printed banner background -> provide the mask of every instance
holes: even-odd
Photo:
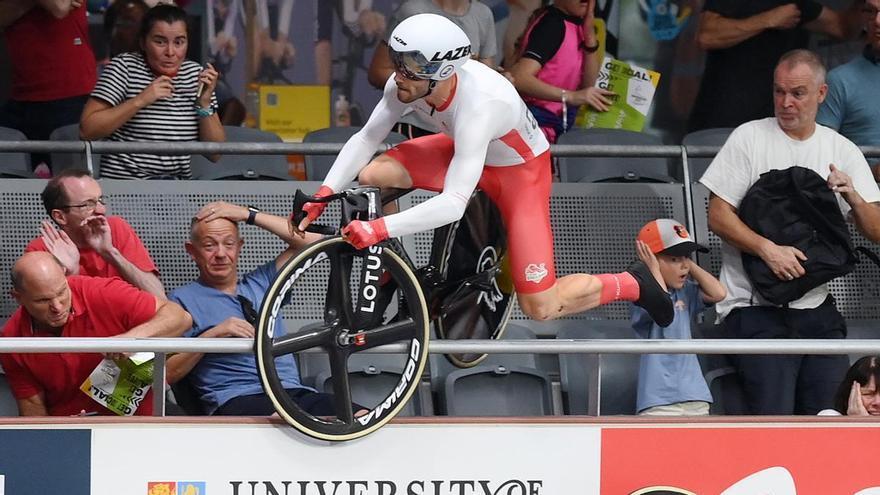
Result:
[[[600,428],[586,425],[387,425],[377,432],[359,440],[334,444],[310,440],[285,425],[204,425],[188,424],[165,427],[155,425],[96,427],[93,431],[95,475],[92,480],[92,495],[146,495],[148,483],[178,481],[205,482],[204,495],[235,495],[230,481],[242,482],[237,495],[251,495],[250,481],[259,482],[256,493],[263,495],[267,480],[284,494],[283,481],[292,481],[290,495],[301,494],[297,481],[366,480],[368,489],[342,485],[336,494],[377,495],[376,480],[394,482],[397,495],[407,494],[406,486],[413,480],[425,481],[424,495],[435,493],[431,480],[441,480],[444,484],[441,494],[459,494],[459,489],[449,490],[449,480],[490,480],[493,494],[519,494],[518,489],[497,491],[508,480],[543,480],[537,495],[598,494]],[[124,456],[119,455],[120,438],[129,446]],[[320,493],[313,483],[305,492],[309,495]],[[464,494],[484,493],[479,487]],[[326,494],[334,493],[329,485]]]
[[[781,466],[787,469],[794,479],[798,495],[851,495],[866,488],[880,486],[880,431],[874,423],[863,427],[803,427],[795,424],[782,427],[732,428],[607,428],[602,431],[601,494],[628,494],[647,486],[667,485],[692,491],[701,495],[717,495],[747,476],[772,466]]]

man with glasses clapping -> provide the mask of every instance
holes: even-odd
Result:
[[[101,187],[86,169],[66,169],[50,180],[41,194],[42,203],[51,220],[42,221],[41,235],[27,245],[24,252],[45,251],[52,253],[64,266],[67,275],[84,275],[98,277],[119,277],[131,284],[160,298],[165,299],[164,288],[158,276],[158,270],[142,242],[134,230],[123,218],[116,216],[107,216],[107,208]]]

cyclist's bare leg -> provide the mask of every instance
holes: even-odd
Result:
[[[517,293],[518,301],[523,312],[531,318],[540,321],[554,319],[588,310],[613,301],[632,301],[645,308],[660,320],[669,319],[660,326],[667,326],[671,320],[671,304],[666,295],[666,286],[659,269],[649,269],[645,264],[633,264],[624,273],[593,275],[585,274],[573,274],[559,278],[550,288],[534,293]]]
[[[574,274],[559,278],[553,286],[541,292],[524,294],[518,293],[518,301],[523,312],[531,318],[537,320],[549,320],[585,311],[600,306],[601,293],[603,285],[597,277],[586,274]]]
[[[402,189],[408,189],[413,187],[413,182],[409,173],[401,162],[385,154],[383,154],[373,159],[365,168],[364,166],[359,175],[359,183],[362,185],[369,185],[378,187],[381,189],[391,188]],[[396,202],[390,202],[384,206],[383,211],[385,215],[396,213],[398,209]]]

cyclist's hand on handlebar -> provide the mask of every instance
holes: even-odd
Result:
[[[369,222],[356,220],[350,223],[341,230],[342,237],[349,243],[358,249],[364,249],[389,238],[383,217]]]
[[[327,203],[306,203],[301,210],[307,214],[297,226],[295,223],[294,216],[295,212],[291,215],[290,222],[291,235],[296,235],[300,237],[304,237],[306,228],[323,213]],[[313,196],[322,198],[333,194],[333,190],[323,184]]]

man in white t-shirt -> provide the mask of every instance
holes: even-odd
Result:
[[[782,56],[774,72],[774,117],[748,122],[736,128],[700,180],[712,193],[709,205],[709,228],[722,239],[722,266],[720,278],[729,295],[716,306],[729,336],[735,338],[793,338],[840,339],[846,336],[846,325],[825,285],[817,287],[785,308],[774,306],[761,298],[747,279],[741,261],[742,251],[760,257],[780,280],[791,280],[806,274],[801,262],[807,258],[794,246],[778,245],[748,228],[738,217],[737,208],[751,185],[766,171],[797,166],[812,169],[827,179],[829,187],[836,192],[842,212],[850,217],[864,236],[874,242],[880,242],[880,192],[865,158],[854,144],[834,131],[815,122],[818,106],[826,96],[825,69],[816,55],[806,50],[794,50]],[[814,414],[831,405],[839,379],[849,366],[846,356],[802,355],[742,355],[735,358],[750,412],[754,414]]]

